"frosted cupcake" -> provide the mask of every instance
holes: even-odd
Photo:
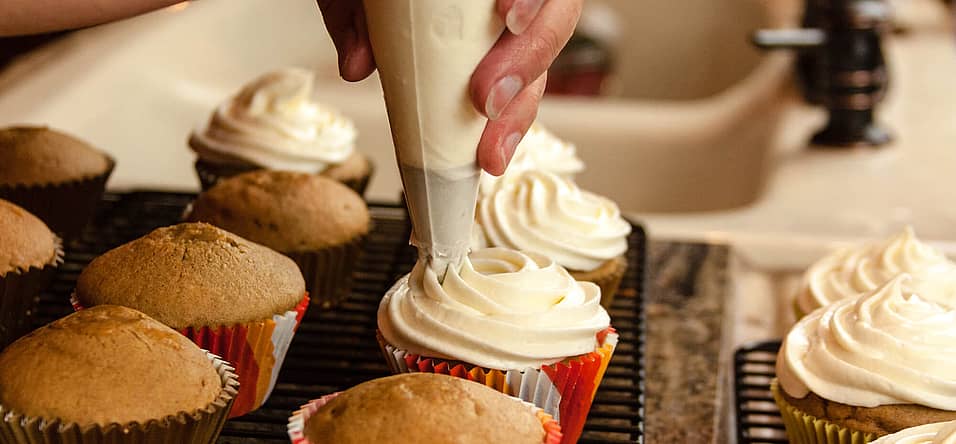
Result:
[[[911,276],[902,274],[876,289],[853,298],[846,298],[811,313],[799,321],[785,338],[777,359],[776,380],[771,388],[782,413],[789,437],[793,443],[841,443],[864,442],[914,426],[956,419],[956,325],[956,308],[936,303],[925,292],[920,294],[909,292]]]
[[[883,437],[874,442],[874,444],[951,444],[956,443],[956,421],[949,421],[951,422],[936,423],[910,428],[894,434]]]
[[[353,123],[337,112],[313,101],[313,73],[293,67],[268,73],[254,80],[215,110],[207,125],[191,134],[189,144],[198,157],[195,167],[203,188],[208,189],[221,178],[257,169],[269,169],[319,174],[342,182],[362,195],[373,170],[367,158],[355,150],[356,131]]]
[[[802,286],[796,298],[795,307],[798,318],[830,303],[876,289],[900,273],[908,273],[919,279],[910,282],[944,287],[925,292],[927,296],[946,299],[940,302],[956,303],[956,263],[949,260],[938,250],[918,240],[911,227],[907,227],[902,233],[885,240],[841,249],[814,263],[805,273]]]
[[[563,178],[573,180],[575,176],[585,169],[583,161],[576,155],[576,147],[572,144],[559,138],[552,133],[539,123],[534,123],[516,148],[511,160],[504,175],[497,177],[482,171],[480,191],[484,193],[492,190],[496,184],[504,177],[512,177],[525,171],[534,170],[550,172]]]
[[[424,372],[449,374],[481,382],[500,391],[535,404],[560,422],[567,442],[574,442],[580,434],[593,398],[618,340],[617,334],[611,329],[609,316],[600,303],[600,289],[593,283],[576,281],[563,267],[543,256],[500,248],[476,250],[457,268],[450,267],[441,283],[433,270],[421,262],[387,292],[380,305],[378,313],[379,341],[393,373]]]
[[[609,199],[582,190],[570,180],[548,172],[529,170],[500,181],[494,188],[479,199],[476,215],[477,222],[488,247],[505,247],[544,255],[568,270],[575,279],[593,282],[601,287],[602,305],[609,307],[626,271],[627,265],[626,254],[631,226],[622,216],[617,205]],[[479,239],[483,236],[472,236]]]

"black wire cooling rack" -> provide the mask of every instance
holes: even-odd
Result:
[[[788,444],[781,416],[770,391],[770,384],[775,376],[775,366],[776,356],[781,344],[779,340],[750,344],[735,351],[734,362],[734,385],[738,444]]]
[[[389,373],[375,338],[377,306],[381,297],[396,279],[411,270],[416,254],[407,243],[410,227],[404,207],[372,204],[370,208],[374,223],[363,258],[354,278],[353,294],[345,304],[331,312],[309,309],[292,342],[276,387],[267,403],[256,411],[226,423],[218,443],[242,444],[255,443],[285,444],[289,442],[286,432],[287,419],[294,410],[310,400]],[[620,341],[595,400],[580,443],[643,443],[644,397],[643,364],[644,329],[643,298],[646,263],[646,240],[644,231],[636,225],[629,241],[629,269],[611,311],[613,324],[620,334]],[[106,194],[96,218],[84,235],[68,245],[66,259],[49,290],[41,295],[36,322],[38,327],[73,311],[68,300],[78,275],[90,260],[109,249],[144,235],[153,229],[178,222],[186,205],[195,197],[191,194],[148,192]]]

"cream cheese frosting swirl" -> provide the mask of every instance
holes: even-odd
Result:
[[[785,338],[777,359],[777,373],[781,386],[790,396],[801,398],[812,392],[825,399],[853,406],[866,407],[895,404],[916,404],[943,410],[956,411],[956,324],[956,309],[933,302],[924,294],[917,294],[906,291],[909,275],[902,274],[877,289],[853,298],[847,298],[815,311],[801,319]]]
[[[487,368],[506,370],[534,368],[574,356],[593,352],[598,345],[596,335],[610,325],[610,317],[600,305],[600,289],[592,283],[575,281],[565,269],[544,257],[500,248],[473,251],[458,268],[449,267],[441,284],[433,269],[420,261],[410,274],[399,280],[385,295],[378,310],[378,326],[383,337],[391,345],[419,355],[461,361]]]
[[[841,249],[823,258],[811,266],[805,274],[803,284],[796,301],[798,309],[805,314],[838,300],[853,296],[877,288],[893,277],[903,272],[911,274],[917,279],[909,283],[915,285],[933,285],[943,287],[926,293],[943,299],[939,301],[956,306],[956,264],[945,257],[942,252],[918,240],[911,227],[907,227],[903,232],[887,240]]]
[[[625,253],[627,249],[627,237],[631,230],[630,224],[623,218],[617,205],[609,199],[582,190],[570,180],[548,172],[528,170],[519,174],[511,180],[498,183],[494,190],[480,197],[477,212],[477,220],[489,245],[505,247],[542,254],[571,270],[588,271],[596,269],[603,263]]]
[[[336,112],[313,101],[313,74],[306,69],[288,68],[265,74],[244,87],[238,94],[219,106],[204,129],[192,132],[190,145],[200,158],[209,162],[253,166],[263,168],[311,173],[322,172],[331,165],[339,164],[353,154],[356,135],[354,124]]]
[[[575,145],[560,139],[540,124],[534,123],[516,148],[504,175],[499,177],[494,176],[482,171],[480,191],[484,193],[492,190],[497,182],[514,176],[529,170],[540,170],[554,173],[564,178],[573,179],[575,175],[584,170],[584,162],[577,156]]]
[[[893,434],[885,436],[873,442],[873,444],[956,444],[956,421],[933,423],[915,427],[909,428]]]

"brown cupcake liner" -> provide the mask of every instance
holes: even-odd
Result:
[[[364,248],[367,235],[363,235],[346,243],[319,250],[306,252],[286,253],[299,267],[306,282],[306,287],[312,299],[312,305],[323,310],[332,308],[340,304],[350,296],[353,278],[353,273],[357,266]]]
[[[29,185],[0,186],[0,198],[10,201],[22,207],[44,221],[52,231],[57,233],[67,242],[81,235],[85,227],[92,219],[98,204],[105,190],[105,185],[115,166],[115,161],[109,157],[109,166],[105,172],[93,177],[60,183]]]
[[[183,412],[143,423],[135,422],[124,424],[114,423],[103,426],[97,424],[81,426],[76,423],[26,416],[0,404],[0,443],[32,444],[210,444],[215,442],[226,420],[228,412],[238,391],[238,380],[231,366],[217,356],[207,352],[221,378],[223,388],[219,396],[204,408],[191,412]],[[144,402],[150,401],[146,395]]]
[[[63,252],[61,242],[57,238],[55,256],[53,260],[44,265],[10,272],[0,278],[0,350],[31,330],[31,322],[36,309],[39,293],[46,288],[51,281],[55,271],[63,261]]]
[[[609,309],[613,302],[615,296],[625,275],[628,265],[626,257],[622,256],[609,260],[614,262],[611,266],[608,271],[599,274],[595,272],[606,267],[606,263],[601,265],[598,270],[585,272],[569,270],[570,274],[577,280],[593,282],[601,288],[601,304],[604,308]]]
[[[194,165],[195,170],[199,179],[202,191],[206,191],[214,186],[218,181],[244,173],[261,169],[257,167],[238,166],[230,165],[219,165],[207,162],[201,160],[197,160]],[[339,181],[356,192],[363,197],[369,183],[374,167],[369,162],[369,174],[362,177],[350,180]]]

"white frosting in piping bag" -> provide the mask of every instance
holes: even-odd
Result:
[[[353,123],[336,112],[320,105],[313,100],[313,74],[305,69],[288,68],[265,74],[245,86],[238,94],[219,106],[204,129],[193,133],[190,138],[190,145],[200,158],[209,162],[253,166],[267,169],[318,173],[330,166],[340,163],[353,154],[356,134]]]
[[[935,423],[909,428],[893,434],[885,436],[873,442],[872,444],[956,444],[956,421]]]
[[[868,407],[895,404],[917,404],[944,410],[956,411],[956,309],[932,302],[929,296],[906,291],[909,275],[902,274],[875,290],[856,297],[844,299],[817,310],[801,319],[785,338],[777,359],[777,374],[781,387],[791,396],[801,398],[812,392],[825,399],[853,406]]]
[[[448,263],[458,264],[467,252],[473,219],[479,176],[476,155],[477,145],[486,122],[470,102],[468,87],[473,71],[504,30],[504,24],[495,11],[496,0],[364,0],[370,37],[384,92],[392,134],[413,226],[413,240],[423,257],[441,274]]]
[[[886,240],[842,249],[830,254],[812,265],[804,275],[804,282],[796,302],[801,312],[807,313],[838,300],[855,296],[863,292],[875,289],[900,273],[905,272],[915,276],[907,285],[923,286],[928,285],[940,287],[926,292],[926,297],[934,297],[936,301],[956,306],[956,264],[945,257],[942,252],[920,241],[908,226],[903,232]]]
[[[473,251],[459,267],[449,266],[443,283],[439,283],[436,273],[420,261],[409,275],[401,279],[382,299],[378,313],[378,326],[383,336],[391,345],[423,356],[458,360],[483,367],[504,370],[522,369],[556,362],[568,357],[589,353],[597,348],[596,334],[610,326],[610,318],[600,303],[600,289],[593,283],[575,281],[566,270],[545,257],[500,248]]]

